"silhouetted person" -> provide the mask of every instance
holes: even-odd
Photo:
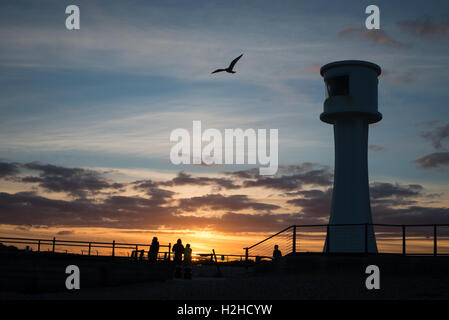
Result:
[[[184,250],[184,264],[186,265],[190,265],[191,263],[191,258],[192,250],[190,246],[190,244],[186,244],[186,246]]]
[[[148,258],[149,262],[156,262],[159,250],[159,245],[158,238],[154,236],[151,244],[150,249],[148,253]]]
[[[273,257],[274,259],[278,259],[282,257],[282,254],[280,250],[279,251],[279,246],[277,245],[274,246]]]
[[[225,71],[229,73],[236,73],[233,69],[238,60],[244,55],[242,53],[241,55],[233,60],[229,66],[225,69],[216,69],[216,70],[211,73],[216,73]]]
[[[176,265],[181,265],[182,263],[182,259],[185,249],[183,245],[182,244],[182,240],[180,239],[178,239],[176,244],[173,246],[172,250],[174,253],[174,261]]]
[[[190,248],[190,244],[186,244],[186,246],[184,250],[184,278],[186,279],[190,279],[192,278],[192,274],[191,270],[192,266],[191,264],[192,260],[192,249]]]
[[[173,246],[172,250],[174,253],[175,273],[175,277],[181,277],[181,267],[183,259],[182,260],[185,249],[183,245],[181,239],[178,239],[176,244]]]

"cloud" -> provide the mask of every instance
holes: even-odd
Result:
[[[236,232],[274,232],[294,224],[302,224],[306,223],[303,215],[298,213],[272,214],[268,213],[264,214],[240,214],[231,212],[225,214],[220,218],[219,223],[215,228],[219,231],[231,233]]]
[[[449,152],[436,152],[417,159],[413,161],[419,164],[421,168],[429,169],[430,168],[436,168],[441,166],[445,166],[449,165]]]
[[[293,206],[301,207],[303,212],[308,218],[312,217],[317,218],[328,218],[330,213],[332,194],[332,188],[328,188],[328,189],[324,191],[313,189],[315,190],[300,191],[295,193],[296,195],[300,195],[303,197],[289,200],[286,202],[295,205]]]
[[[146,195],[150,196],[153,201],[158,201],[159,204],[164,204],[167,200],[172,198],[175,193],[175,192],[168,190],[158,188],[159,183],[151,180],[140,180],[132,183],[134,190],[144,191]]]
[[[261,187],[270,189],[287,190],[289,191],[301,189],[304,185],[325,186],[332,185],[333,175],[328,167],[318,165],[310,163],[304,163],[300,165],[282,166],[278,169],[280,173],[288,173],[280,176],[253,176],[253,171],[247,172],[247,176],[254,178],[243,181],[243,187]],[[245,176],[245,174],[239,171],[238,175]]]
[[[380,206],[384,206],[395,207],[400,206],[411,205],[417,203],[417,198],[425,196],[423,193],[424,188],[420,185],[417,184],[401,185],[397,183],[394,184],[390,183],[374,182],[370,184],[370,191],[371,203],[372,207]]]
[[[44,198],[31,193],[18,193],[14,194],[0,193],[0,223],[23,226],[35,226],[39,225],[64,227],[106,227],[128,229],[137,229],[180,228],[184,229],[195,228],[206,228],[218,231],[235,233],[240,232],[271,232],[292,224],[301,222],[302,216],[298,214],[272,214],[268,213],[252,214],[228,212],[219,217],[200,217],[189,215],[175,215],[173,208],[163,208],[153,204],[152,200],[136,197],[113,197],[100,204],[84,200],[63,201]],[[67,235],[69,231],[62,231],[59,235]]]
[[[416,80],[415,79],[416,71],[411,70],[399,71],[394,71],[387,69],[383,69],[382,72],[381,76],[390,81],[396,84],[409,84]]]
[[[210,185],[215,186],[219,189],[217,190],[226,189],[239,189],[241,186],[235,184],[232,180],[223,178],[199,177],[194,177],[191,175],[181,171],[176,177],[169,181],[159,183],[160,185],[173,187],[174,186],[191,185],[206,186]]]
[[[18,174],[20,170],[18,165],[14,163],[0,162],[0,178],[4,178]]]
[[[128,184],[132,190],[144,192],[144,196],[128,194],[130,189],[120,190],[116,193],[104,193],[102,198],[79,197],[69,200],[53,199],[39,194],[39,190],[32,192],[0,193],[0,223],[14,225],[18,227],[60,227],[73,229],[79,227],[97,227],[146,230],[155,229],[205,229],[226,232],[272,232],[293,224],[319,224],[328,222],[332,197],[332,186],[333,178],[329,168],[315,163],[302,163],[296,165],[282,166],[279,171],[281,175],[267,180],[252,169],[226,173],[223,172],[225,183],[217,177],[199,177],[182,172],[171,180],[155,181],[150,179],[134,181]],[[373,182],[370,186],[371,200],[375,222],[396,223],[407,224],[415,221],[440,223],[447,222],[447,207],[425,207],[422,200],[439,197],[439,194],[427,194],[422,185],[379,182]],[[17,164],[14,170],[6,171],[20,174],[17,170],[39,171],[40,182],[44,187],[48,178],[58,177],[57,182],[62,178],[65,183],[45,187],[47,191],[72,193],[76,190],[91,194],[100,191],[105,186],[115,185],[115,181],[107,181],[103,184],[85,183],[84,175],[103,181],[102,173],[94,170],[61,167],[36,163],[29,163],[21,165]],[[215,187],[219,185],[227,186],[228,180],[237,185],[241,185],[241,194],[231,195],[212,193],[188,198],[174,199],[175,191],[162,189],[161,186],[201,185]],[[244,193],[246,183],[264,188],[283,191],[284,202],[274,204],[261,202]],[[209,210],[214,214],[200,216],[196,211]],[[312,189],[303,189],[310,185],[317,186]],[[429,215],[429,220],[425,219],[425,214]],[[251,210],[250,214],[243,210]],[[64,235],[69,234],[64,229]]]
[[[405,208],[397,209],[384,206],[377,206],[372,208],[375,223],[400,224],[445,224],[449,223],[449,208],[445,207],[434,207],[410,206]]]
[[[272,177],[260,176],[257,168],[233,172],[224,172],[220,173],[233,178],[196,176],[180,171],[175,178],[166,181],[140,180],[130,183],[134,190],[143,191],[154,200],[158,199],[162,201],[171,197],[176,193],[159,187],[173,187],[189,185],[206,186],[212,187],[213,191],[228,190],[235,190],[243,188],[259,187],[287,191],[300,189],[304,185],[327,186],[332,184],[333,175],[328,167],[313,163],[304,163],[295,165],[280,166],[278,171],[284,175]],[[118,192],[127,185],[106,179],[103,172],[80,168],[70,168],[34,162],[14,166],[5,162],[4,167],[11,171],[12,169],[26,171],[38,171],[38,175],[30,175],[19,177],[15,180],[25,183],[36,183],[45,190],[52,192],[64,192],[75,197],[82,198],[111,190]]]
[[[424,37],[435,37],[449,35],[449,21],[444,22],[440,23],[433,23],[431,17],[427,17],[423,18],[419,18],[414,20],[405,20],[397,22],[397,24],[401,31],[417,36]]]
[[[443,143],[449,136],[449,123],[446,123],[438,121],[432,121],[427,123],[432,129],[421,133],[421,136],[426,140],[431,142],[433,147],[438,150],[443,148]],[[449,152],[435,152],[414,160],[414,162],[419,164],[420,167],[425,169],[442,167],[449,165]]]
[[[123,185],[119,183],[109,183],[99,172],[87,169],[77,168],[69,168],[47,164],[41,164],[36,162],[23,164],[23,167],[27,169],[40,172],[38,176],[28,176],[21,178],[21,181],[27,183],[38,183],[39,186],[49,191],[56,192],[66,192],[71,195],[77,197],[85,197],[88,195],[94,195],[105,189],[111,188],[114,189],[119,189],[123,187]]]
[[[240,171],[224,172],[224,174],[232,176],[243,179],[249,179],[256,178],[259,174],[259,169],[255,168],[251,168],[253,169],[242,170]]]
[[[328,166],[322,165],[318,163],[304,162],[303,163],[291,165],[283,165],[279,166],[279,172],[285,174],[292,174],[303,173],[311,171],[315,169],[318,169],[323,171],[329,171],[330,169]]]
[[[173,209],[169,207],[161,207],[159,202],[144,198],[138,197],[113,196],[102,202],[96,202],[86,199],[76,199],[71,201],[50,199],[45,197],[40,196],[34,193],[22,192],[11,194],[2,192],[0,195],[0,222],[6,224],[21,225],[25,225],[29,226],[34,225],[57,226],[76,227],[102,227],[125,228],[157,228],[170,221],[171,213]]]
[[[67,235],[71,235],[75,233],[75,231],[69,230],[64,230],[57,232],[56,236],[57,235],[63,235],[63,236]]]
[[[391,197],[396,197],[400,198],[409,197],[415,197],[421,195],[424,188],[420,185],[417,184],[401,185],[397,183],[393,184],[389,183],[374,182],[370,184],[370,194],[371,198],[375,199],[379,199]]]
[[[268,204],[254,201],[249,199],[247,195],[234,195],[226,196],[219,194],[208,194],[203,196],[181,199],[179,201],[179,206],[181,210],[188,211],[194,211],[200,208],[206,207],[212,210],[220,210],[237,211],[246,209],[250,209],[262,211],[269,211],[281,208],[276,205]]]
[[[232,172],[223,172],[226,174],[241,179],[244,188],[259,187],[270,189],[275,189],[285,191],[289,191],[301,189],[304,185],[327,186],[332,184],[333,175],[329,167],[314,163],[305,162],[297,165],[287,165],[279,166],[278,173],[283,174],[279,176],[263,176],[259,175],[258,169],[253,168],[251,169]]]
[[[368,146],[369,149],[375,152],[377,152],[385,150],[385,148],[381,146],[372,144]]]
[[[411,205],[416,203],[418,198],[426,196],[423,192],[424,190],[423,186],[415,184],[403,185],[396,183],[394,184],[390,183],[374,182],[370,184],[371,204],[373,208],[379,207],[386,208],[390,208],[402,205]],[[320,219],[322,224],[326,221],[330,214],[332,197],[332,188],[324,190],[313,189],[309,190],[301,190],[287,195],[292,196],[300,196],[302,197],[287,200],[287,203],[302,208],[301,213],[303,213],[305,219]]]
[[[449,136],[449,123],[442,123],[437,121],[429,122],[429,126],[433,126],[433,127],[431,131],[427,131],[422,133],[421,136],[427,140],[432,142],[433,147],[436,149],[441,149],[443,140],[447,139]]]
[[[313,63],[313,64],[301,67],[301,71],[306,72],[319,74],[320,70],[320,69],[323,64],[319,63]]]
[[[403,42],[398,40],[393,39],[382,30],[368,30],[361,28],[347,28],[339,32],[339,37],[349,37],[353,36],[362,38],[370,41],[377,44],[390,46],[395,47],[403,47],[407,45]]]

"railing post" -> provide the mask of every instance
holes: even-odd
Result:
[[[249,249],[247,248],[245,248],[245,261],[248,262],[249,256]]]
[[[404,225],[402,225],[402,254],[405,255],[406,255],[406,226]]]
[[[138,250],[138,246],[136,243],[136,250],[135,261],[138,262],[139,260]]]
[[[329,253],[330,251],[330,226],[331,225],[327,224],[327,236],[326,241],[327,239],[326,248],[326,253]]]
[[[437,246],[438,248],[437,241],[437,226],[438,225],[434,224],[434,231],[433,229],[434,233],[434,256],[437,256]]]
[[[52,243],[52,252],[55,253],[55,244],[56,240],[54,236]]]
[[[39,254],[40,250],[41,240],[38,240],[38,250],[37,250]]]
[[[366,222],[365,227],[365,254],[368,254],[368,250],[369,252],[368,247],[368,225]]]
[[[89,242],[88,253],[89,257],[91,254],[91,242]]]
[[[115,240],[113,240],[112,245],[112,258],[114,258],[115,254]]]
[[[292,252],[295,253],[296,253],[296,225],[294,225],[293,228],[293,237]]]

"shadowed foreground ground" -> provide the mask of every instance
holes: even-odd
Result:
[[[342,265],[327,271],[320,267],[309,264],[305,265],[303,260],[288,263],[284,262],[276,267],[268,263],[247,269],[243,267],[222,267],[224,278],[214,278],[216,270],[214,266],[198,266],[194,268],[194,280],[172,279],[161,282],[149,282],[99,288],[83,288],[81,279],[81,289],[76,291],[66,291],[42,294],[20,294],[16,293],[0,294],[2,299],[170,299],[184,300],[199,299],[256,299],[260,300],[269,299],[449,299],[448,291],[449,279],[444,272],[434,272],[426,270],[419,272],[411,269],[404,273],[399,266],[399,272],[393,271],[386,266],[379,266],[385,271],[381,275],[381,290],[366,290],[365,285],[366,276],[362,267],[348,268]],[[298,267],[299,262],[303,267]]]

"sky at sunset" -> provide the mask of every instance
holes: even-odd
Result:
[[[81,14],[81,30],[69,31],[65,28],[65,8],[71,2],[5,0],[0,5],[0,234],[10,236],[119,241],[150,242],[153,236],[158,236],[162,244],[174,243],[179,236],[198,252],[211,252],[242,253],[242,248],[292,224],[323,224],[328,222],[332,192],[334,151],[332,126],[318,120],[325,100],[324,84],[318,70],[323,64],[339,60],[368,60],[381,66],[382,74],[379,79],[379,110],[383,115],[382,121],[369,128],[369,167],[371,203],[374,223],[409,224],[449,223],[449,1],[376,1],[381,13],[380,30],[369,31],[364,28],[368,1],[203,1],[77,1]],[[193,120],[201,120],[203,129],[214,128],[223,131],[228,128],[279,129],[279,168],[275,176],[259,176],[259,165],[175,165],[170,162],[170,132],[178,127],[192,131]],[[243,52],[233,74],[211,72],[228,64]]]

